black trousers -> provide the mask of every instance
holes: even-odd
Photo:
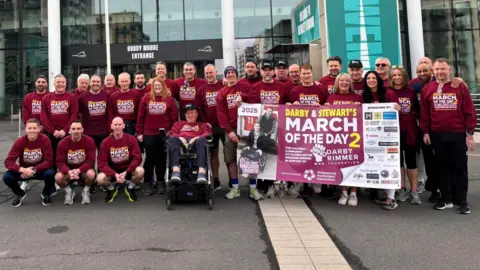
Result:
[[[54,134],[48,134],[48,136],[51,142],[53,153],[53,159],[55,162],[56,158],[56,152],[57,146],[60,141],[63,138],[57,138],[52,135]],[[54,166],[53,164],[54,169],[56,169],[56,165],[54,161]],[[68,135],[67,133],[66,137]]]
[[[94,140],[96,147],[96,149],[99,150],[101,142],[109,135],[88,135]]]
[[[427,176],[427,180],[425,185],[425,189],[428,191],[433,191],[439,189],[439,184],[438,175],[437,171],[435,167],[435,158],[433,148],[431,145],[426,145],[423,141],[423,137],[422,135],[421,142],[422,151],[425,167],[425,171]]]
[[[126,120],[125,121],[125,127],[124,132],[130,135],[134,136],[136,132],[136,121]],[[139,147],[141,151],[141,153],[144,153],[145,151],[144,147],[144,143],[142,142],[138,142]]]
[[[26,193],[20,188],[19,181],[28,181],[34,179],[43,180],[45,184],[42,193],[44,195],[50,195],[52,190],[55,186],[55,178],[56,170],[52,169],[48,169],[46,170],[37,172],[34,178],[28,179],[21,179],[21,173],[13,171],[8,171],[4,173],[3,178],[5,183],[12,191],[16,195],[22,196]]]
[[[466,141],[466,134],[463,132],[430,132],[430,136],[435,154],[436,169],[438,173],[439,187],[441,192],[442,198],[445,202],[452,202],[460,206],[468,204],[467,200],[468,184],[468,172],[467,174],[468,161]]]
[[[158,182],[165,182],[166,163],[165,140],[162,136],[158,135],[143,135],[143,143],[145,147],[146,152],[146,156],[144,164],[145,174],[144,181],[151,182],[153,178],[153,174],[154,170],[157,177]]]
[[[205,137],[200,137],[195,141],[194,145],[191,145],[189,151],[196,153],[196,158],[197,166],[200,167],[207,168],[207,154],[206,149],[208,146],[207,141]],[[183,144],[179,137],[173,137],[167,140],[169,148],[169,154],[170,158],[171,166],[179,166],[180,154],[181,149],[183,146]],[[186,140],[189,141],[189,139]]]

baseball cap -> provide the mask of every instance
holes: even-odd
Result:
[[[349,68],[363,68],[363,65],[361,61],[359,60],[351,60],[348,65]]]
[[[187,104],[184,109],[185,113],[191,110],[197,110],[197,107],[193,104]]]
[[[269,62],[263,62],[262,66],[261,67],[262,70],[266,68],[274,69],[273,68],[273,64]]]
[[[283,61],[278,61],[276,65],[274,66],[277,67],[287,67],[287,64]]]

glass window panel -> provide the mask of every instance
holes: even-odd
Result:
[[[90,44],[103,44],[105,41],[104,16],[103,0],[61,0],[62,32],[62,44],[65,45]]]
[[[143,34],[151,41],[176,41],[185,39],[184,26],[184,22],[183,1],[175,0],[142,0],[142,4]]]
[[[188,40],[213,39],[222,39],[221,4],[221,0],[210,0],[206,1],[196,0],[185,0],[185,16],[186,38]]]
[[[47,0],[24,0],[23,2],[24,6],[22,12],[23,10],[23,47],[48,47],[48,16],[47,7],[48,5]]]
[[[17,49],[19,41],[19,20],[18,16],[19,14],[17,6],[17,1],[11,0],[5,1],[0,1],[0,22],[1,26],[0,31],[0,49]]]
[[[270,7],[270,0],[240,0],[234,1],[235,33],[235,38],[250,38],[271,36],[271,32],[272,27]]]
[[[291,39],[292,34],[291,21],[291,12],[299,3],[298,1],[284,0],[272,0],[272,9],[273,29],[274,27],[273,36],[283,36],[287,37],[288,35]]]

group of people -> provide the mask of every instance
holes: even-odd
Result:
[[[22,116],[27,134],[16,141],[5,162],[8,171],[4,174],[4,181],[16,195],[11,205],[20,206],[26,195],[27,184],[18,184],[30,179],[45,180],[45,186],[42,193],[42,204],[49,205],[56,186],[65,189],[65,204],[71,204],[75,195],[71,183],[77,181],[83,186],[82,203],[89,203],[92,184],[96,183],[106,190],[105,202],[112,202],[118,192],[118,184],[122,185],[130,201],[138,200],[135,191],[143,178],[143,190],[146,195],[165,192],[166,148],[170,151],[171,181],[182,181],[178,159],[181,146],[190,145],[197,152],[198,182],[206,182],[206,171],[210,161],[215,188],[220,189],[219,172],[220,162],[218,153],[220,141],[223,145],[225,163],[228,169],[230,190],[224,197],[231,200],[240,196],[237,160],[237,128],[238,108],[242,102],[250,103],[336,106],[340,104],[395,103],[400,115],[402,186],[401,190],[370,190],[371,199],[388,211],[398,207],[397,200],[421,204],[420,194],[425,188],[432,193],[430,200],[439,211],[458,205],[458,211],[463,214],[470,213],[467,197],[468,183],[466,150],[474,148],[473,134],[476,123],[476,114],[469,91],[461,78],[452,78],[449,63],[444,59],[431,60],[425,57],[419,60],[415,79],[409,81],[406,69],[401,66],[392,66],[388,58],[377,58],[374,70],[364,73],[362,61],[356,59],[348,62],[348,73],[341,73],[343,61],[338,57],[327,58],[328,74],[318,81],[313,80],[312,66],[308,64],[287,66],[282,60],[277,63],[264,62],[259,68],[255,62],[247,62],[244,68],[247,75],[240,79],[237,68],[231,66],[225,67],[223,80],[218,80],[216,67],[210,64],[205,67],[203,80],[197,77],[195,66],[189,62],[184,65],[183,77],[175,80],[167,79],[166,63],[156,63],[156,76],[147,83],[144,72],[138,71],[133,75],[134,88],[130,89],[130,75],[124,72],[118,76],[118,88],[112,75],[105,76],[103,87],[101,76],[82,74],[77,79],[78,88],[66,92],[66,78],[62,75],[55,76],[54,91],[48,94],[46,77],[40,77],[35,81],[36,90],[24,97]],[[358,204],[357,187],[339,187],[312,185],[312,191],[333,199],[336,190],[340,191],[339,204],[353,206]],[[254,200],[275,197],[274,179],[249,179],[250,186],[249,195]],[[305,185],[297,183],[288,183],[288,194],[297,198]],[[418,164],[424,164],[426,176],[419,177]],[[209,161],[206,155],[206,147],[212,147]],[[212,136],[211,146],[206,143],[206,136]],[[410,183],[408,192],[405,185],[407,176]],[[142,168],[142,152],[145,152],[145,162]],[[168,141],[160,130],[169,135]]]

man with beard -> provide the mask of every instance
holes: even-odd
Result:
[[[150,93],[152,86],[152,82],[154,82],[156,78],[160,78],[160,79],[164,80],[167,85],[169,94],[171,95],[173,93],[177,93],[179,90],[177,85],[175,81],[167,78],[166,76],[167,74],[167,66],[165,62],[161,61],[157,62],[156,65],[155,72],[157,77],[150,79],[149,83],[146,87],[146,93]]]
[[[119,117],[123,119],[125,126],[125,133],[130,135],[134,135],[138,109],[139,100],[137,92],[130,89],[130,74],[125,72],[118,75],[120,90],[111,95],[109,101],[108,109],[109,121],[107,122],[111,123],[115,117]]]
[[[88,91],[90,78],[88,74],[80,74],[77,79],[77,88],[73,90],[74,95],[78,98],[80,95]]]
[[[364,88],[363,73],[363,65],[361,61],[359,60],[351,60],[349,63],[348,68],[348,72],[351,78],[353,86],[353,92],[361,96],[363,95]]]
[[[74,94],[66,91],[66,78],[62,74],[55,76],[54,82],[55,92],[48,93],[42,100],[41,121],[43,125],[45,132],[50,138],[54,155],[55,155],[58,142],[65,137],[69,130],[72,122],[78,118],[78,101]]]
[[[196,77],[196,69],[193,63],[188,62],[184,64],[183,70],[184,78],[179,78],[175,81],[178,89],[169,89],[172,90],[176,90],[171,95],[178,101],[180,106],[180,110],[184,111],[186,104],[194,104],[197,90],[202,85],[207,83],[207,81],[203,79]],[[182,113],[181,117],[183,120],[185,116]]]
[[[41,110],[42,106],[42,101],[43,97],[47,94],[47,81],[46,76],[40,75],[35,82],[35,91],[28,94],[24,97],[22,104],[22,119],[25,125],[29,119],[34,118],[40,121]],[[42,127],[40,124],[40,132],[42,131]]]
[[[288,72],[286,63],[283,61],[278,61],[278,62],[275,66],[275,79],[280,82],[282,83],[286,83],[288,80]]]
[[[270,104],[285,104],[287,98],[284,86],[280,81],[274,79],[273,77],[274,73],[273,66],[270,62],[265,62],[262,66],[262,81],[259,82],[253,85],[247,93],[243,93],[237,100],[239,102],[253,103]]]
[[[245,73],[246,71],[245,77],[239,80],[238,82],[244,84],[248,86],[251,86],[256,83],[261,81],[262,79],[258,71],[257,65],[255,62],[251,61],[250,61],[245,64]]]
[[[217,72],[214,65],[209,64],[205,68],[205,77],[207,80],[207,84],[200,86],[196,95],[196,106],[198,110],[200,122],[211,124],[213,141],[213,147],[211,150],[211,158],[212,172],[214,179],[214,186],[216,190],[221,188],[221,184],[219,178],[219,169],[220,165],[219,156],[219,146],[220,140],[224,146],[225,142],[225,131],[220,127],[217,115],[217,102],[216,98],[219,90],[223,88],[223,82],[216,79]]]
[[[105,91],[110,95],[120,90],[116,85],[115,78],[115,76],[110,74],[106,76],[104,80],[104,85],[101,90],[104,91]]]
[[[384,57],[380,57],[376,59],[376,63],[375,66],[376,66],[375,70],[383,81],[384,87],[387,88],[389,87],[389,73],[391,65],[391,64],[388,58]]]
[[[134,73],[134,82],[135,86],[133,90],[137,92],[139,99],[141,100],[145,94],[147,89],[146,88],[145,81],[146,83],[145,76],[145,75],[143,71],[139,70]]]
[[[341,58],[337,56],[334,56],[327,59],[327,66],[329,73],[329,74],[321,78],[319,81],[320,84],[327,88],[328,92],[328,94],[332,94],[333,92],[335,81],[342,68],[342,62]]]
[[[290,79],[290,80],[285,83],[284,82],[285,91],[287,94],[287,95],[297,86],[301,84],[300,77],[300,66],[297,64],[293,64],[291,65],[290,66],[288,72]]]
[[[91,79],[89,92],[83,94],[78,98],[79,108],[79,117],[83,123],[84,132],[83,133],[89,136],[94,140],[96,148],[99,149],[101,142],[105,139],[108,134],[108,116],[107,114],[108,110],[109,96],[106,91],[101,91],[101,79],[99,75],[92,75]]]

